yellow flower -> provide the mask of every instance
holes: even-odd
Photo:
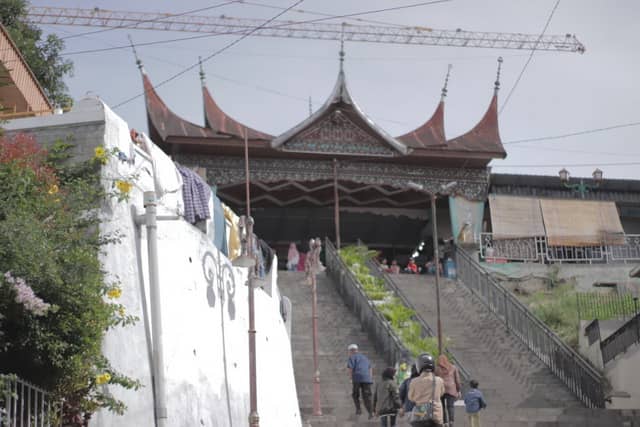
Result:
[[[124,194],[128,194],[131,190],[133,186],[133,184],[127,181],[122,180],[118,180],[117,182],[116,180],[116,186],[120,193]]]
[[[107,296],[112,299],[116,299],[120,297],[122,292],[120,288],[116,287],[114,287],[107,292]]]
[[[99,146],[94,149],[95,159],[98,161],[103,164],[106,164],[107,160],[107,153],[103,146]]]
[[[59,189],[59,188],[56,184],[52,184],[54,185],[51,185],[48,191],[48,194],[52,195],[58,193]]]
[[[105,372],[106,373],[101,374],[96,376],[96,384],[99,385],[105,384],[109,382],[111,378],[110,374]]]

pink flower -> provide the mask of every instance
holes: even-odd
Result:
[[[26,282],[23,278],[19,277],[15,278],[12,276],[10,270],[4,274],[5,281],[13,287],[16,293],[15,301],[18,303],[23,305],[26,310],[37,316],[45,316],[50,308],[50,304],[46,303],[40,298],[36,296],[33,290]]]

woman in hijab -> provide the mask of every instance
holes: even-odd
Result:
[[[299,262],[300,256],[295,243],[291,242],[289,247],[287,259],[287,270],[290,271],[296,271]]]
[[[437,365],[434,373],[443,380],[445,388],[445,393],[441,399],[443,408],[446,408],[444,415],[444,422],[449,423],[448,426],[453,427],[454,417],[454,404],[457,398],[461,397],[461,389],[459,373],[456,367],[450,362],[445,354],[441,354],[437,360]]]

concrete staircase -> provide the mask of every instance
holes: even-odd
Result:
[[[462,285],[449,280],[441,280],[441,314],[443,334],[450,339],[448,346],[473,377],[478,380],[489,406],[482,414],[482,425],[499,427],[612,426],[640,426],[640,411],[611,411],[586,409],[554,374],[514,336],[509,334],[504,324],[491,313]],[[433,329],[436,324],[435,284],[433,276],[401,275],[390,276]],[[457,407],[456,427],[468,425],[463,407]]]
[[[369,358],[373,366],[374,381],[377,381],[386,365],[383,358],[376,353],[372,343],[370,343],[358,320],[351,312],[335,289],[334,285],[325,273],[320,274],[317,281],[319,318],[318,323],[320,376],[321,386],[321,405],[323,417],[312,417],[313,399],[313,373],[312,306],[311,287],[304,282],[304,273],[278,271],[278,284],[282,293],[290,298],[293,307],[292,326],[292,338],[293,358],[300,409],[305,426],[350,427],[380,425],[378,420],[368,421],[366,412],[363,405],[363,415],[355,418],[355,409],[351,396],[351,383],[346,370],[346,364],[348,357],[347,346],[352,343],[357,343],[361,352]]]

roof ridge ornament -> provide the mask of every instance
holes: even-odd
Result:
[[[441,102],[443,102],[445,97],[447,96],[448,91],[447,86],[448,88],[448,82],[450,77],[450,73],[452,68],[452,64],[448,64],[447,72],[444,83],[441,93]]]
[[[498,65],[496,79],[495,83],[494,84],[494,93],[496,96],[500,88],[500,81],[501,67],[503,62],[503,58],[501,56],[497,58]]]
[[[204,71],[203,68],[201,56],[198,56],[199,70],[199,75],[201,83],[202,87],[206,86],[206,76]]]
[[[342,30],[341,31],[340,50],[339,54],[340,68],[340,72],[343,73],[343,67],[345,54],[344,47],[344,31],[346,24],[345,22],[342,22],[341,26]]]
[[[145,74],[147,72],[145,72],[143,64],[137,53],[137,51],[133,42],[132,38],[130,34],[127,34],[135,59],[136,64],[141,73]]]

